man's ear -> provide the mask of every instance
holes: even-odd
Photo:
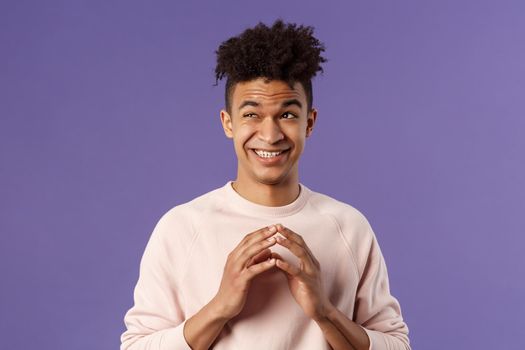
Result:
[[[313,107],[309,113],[308,112],[307,120],[306,133],[306,137],[309,137],[313,131],[313,128],[315,124],[317,116],[317,110],[314,108]]]
[[[220,113],[221,121],[226,137],[231,138],[229,139],[233,138],[232,124],[232,120],[230,115],[226,110],[222,109]]]

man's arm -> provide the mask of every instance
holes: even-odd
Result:
[[[276,232],[275,227],[266,227],[247,235],[229,255],[225,265],[220,287],[216,296],[196,314],[186,321],[184,329],[184,337],[193,350],[207,349],[212,345],[226,323],[241,312],[245,304],[251,280],[260,274],[275,266],[275,259],[269,248],[277,243],[274,237],[269,237]]]
[[[360,279],[357,291],[354,314],[355,321],[362,326],[370,338],[372,350],[410,350],[408,334],[409,330],[403,319],[399,302],[390,292],[387,267],[378,242],[370,224],[366,221],[367,227],[363,236],[359,238],[363,244],[353,244],[355,254],[360,273]]]
[[[362,245],[365,252],[363,271],[357,292],[356,309],[356,322],[352,321],[343,313],[332,305],[325,295],[320,282],[320,265],[300,235],[279,224],[278,231],[287,239],[278,239],[278,243],[287,248],[300,259],[302,265],[298,268],[279,258],[276,265],[287,274],[290,291],[307,316],[315,320],[321,329],[327,341],[333,349],[376,350],[410,350],[407,336],[408,330],[402,320],[398,303],[390,294],[388,286],[388,279],[385,264],[375,237],[371,231],[368,237],[369,241]],[[366,328],[359,324],[367,324],[371,329]]]
[[[178,287],[178,278],[182,272],[178,270],[186,256],[176,251],[171,250],[175,247],[181,251],[185,251],[185,240],[178,236],[176,244],[171,244],[170,238],[173,232],[188,232],[188,224],[185,219],[185,215],[178,215],[179,208],[161,217],[154,229],[145,248],[140,264],[140,271],[138,280],[134,290],[134,305],[129,309],[124,318],[126,329],[121,338],[121,350],[171,349],[176,350],[191,350],[185,341],[183,335],[183,329],[186,316],[182,308],[183,297]],[[177,256],[179,264],[174,266],[171,261],[171,255]]]
[[[224,317],[219,312],[215,300],[212,300],[198,312],[186,321],[183,332],[186,341],[194,350],[201,349],[207,349],[211,346],[222,330],[224,326],[229,319]]]
[[[322,286],[320,264],[300,235],[278,223],[277,230],[286,238],[278,237],[277,243],[288,249],[301,260],[299,267],[289,263],[278,256],[277,265],[286,275],[291,294],[308,317],[314,320],[320,327],[326,340],[334,350],[368,350],[370,345],[368,336],[362,328],[346,318],[347,322],[341,322],[340,315],[328,299]]]
[[[328,342],[334,350],[342,349],[363,350],[369,350],[371,345],[368,335],[362,327],[349,319],[341,312],[337,308],[333,307],[324,317],[315,320]]]
[[[269,237],[275,234],[275,229],[263,228],[248,234],[228,256],[219,290],[214,298],[192,317],[186,320],[180,300],[183,298],[179,292],[178,281],[173,277],[180,274],[172,264],[168,263],[170,254],[167,250],[170,245],[166,238],[178,230],[188,230],[182,223],[182,218],[169,222],[165,215],[157,224],[151,236],[142,258],[139,278],[134,293],[135,305],[126,313],[125,320],[127,329],[121,336],[121,350],[169,350],[187,350],[208,349],[219,335],[226,322],[238,314],[243,309],[251,280],[259,274],[275,266],[275,259],[269,248],[276,243],[275,239]]]

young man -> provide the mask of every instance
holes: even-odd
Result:
[[[279,19],[269,28],[261,23],[219,46],[216,73],[217,80],[226,77],[226,108],[219,113],[225,134],[233,140],[238,166],[236,179],[187,203],[174,207],[162,216],[152,233],[141,262],[140,276],[135,289],[135,303],[125,316],[126,331],[121,336],[121,349],[261,349],[410,349],[407,326],[403,321],[398,301],[390,295],[387,271],[377,240],[367,219],[354,207],[313,191],[299,182],[298,161],[315,124],[317,112],[312,106],[311,80],[321,69],[323,45],[312,36],[313,28],[282,23]]]

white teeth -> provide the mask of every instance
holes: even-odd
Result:
[[[282,151],[274,152],[270,152],[259,150],[254,150],[260,157],[267,158],[271,158],[276,156],[282,153]]]

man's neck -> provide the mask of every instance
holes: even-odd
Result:
[[[298,181],[292,181],[288,183],[272,185],[269,185],[261,183],[247,183],[243,181],[235,180],[232,184],[235,191],[244,198],[254,203],[266,206],[276,207],[277,206],[283,206],[291,203],[296,200],[300,192],[300,187]]]

